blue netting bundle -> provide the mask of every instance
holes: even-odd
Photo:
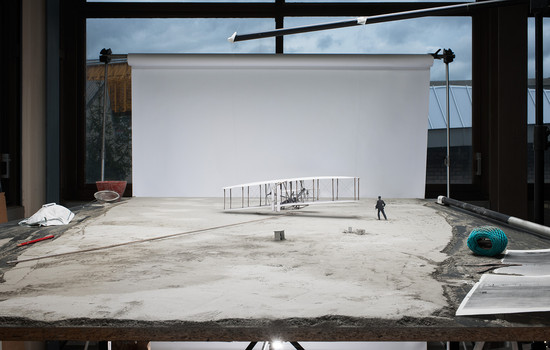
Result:
[[[505,250],[508,243],[508,240],[504,232],[500,228],[489,226],[484,226],[473,229],[468,238],[467,245],[475,254],[487,256],[494,256],[500,254]]]

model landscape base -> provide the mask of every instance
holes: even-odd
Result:
[[[537,338],[550,332],[548,318],[537,315],[502,322],[499,317],[481,318],[454,316],[459,304],[480,277],[485,264],[495,262],[494,258],[474,256],[463,241],[473,227],[482,226],[486,221],[427,200],[385,199],[388,221],[376,219],[374,198],[330,206],[305,207],[298,211],[273,213],[269,211],[224,212],[220,198],[132,198],[113,204],[95,204],[76,210],[76,216],[69,226],[37,230],[8,226],[0,235],[2,282],[0,286],[0,339],[112,339],[207,341],[242,341],[280,339],[308,341],[426,340],[484,340]],[[548,241],[506,228],[512,249],[545,248]],[[21,249],[14,249],[15,244],[44,234],[54,234],[55,238]],[[69,254],[11,265],[7,261],[61,254]],[[285,240],[274,240],[274,231],[284,231]],[[130,243],[107,249],[78,253],[93,248],[116,245]]]

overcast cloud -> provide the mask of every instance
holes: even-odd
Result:
[[[272,30],[275,22],[271,19],[89,19],[87,23],[87,59],[98,59],[101,48],[111,48],[113,52],[118,54],[133,53],[273,53],[275,49],[275,40],[271,38],[241,42],[231,44],[226,39],[236,31],[241,34]],[[284,40],[284,49],[286,53],[407,53],[422,54],[435,52],[438,48],[450,48],[456,53],[456,59],[450,66],[450,75],[452,80],[471,80],[471,19],[467,17],[450,17],[445,18],[429,17],[323,31],[286,36]],[[284,27],[289,27],[343,20],[349,18],[286,18]],[[534,77],[534,20],[529,20],[529,76]],[[444,65],[441,61],[435,61],[431,73],[431,80],[445,80]],[[550,76],[550,46],[546,44],[544,51],[545,76]],[[545,19],[544,43],[550,43],[550,19]]]

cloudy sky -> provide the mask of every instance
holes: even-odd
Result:
[[[270,30],[274,28],[274,21],[270,19],[87,19],[87,59],[97,59],[102,48],[111,48],[113,52],[118,54],[133,53],[273,53],[275,49],[275,40],[271,38],[229,44],[227,38],[235,32],[243,34]],[[471,19],[467,17],[458,17],[446,18],[428,17],[413,19],[286,36],[284,40],[284,53],[410,53],[421,54],[434,52],[440,48],[450,48],[456,53],[456,59],[450,66],[450,75],[452,80],[471,80]],[[285,27],[290,27],[344,20],[351,18],[289,18],[285,19]],[[529,22],[529,76],[534,77],[534,22],[531,18]],[[444,64],[437,60],[432,67],[431,80],[445,80]],[[550,76],[550,45],[546,45],[544,49],[545,76]],[[544,43],[550,43],[550,19],[545,19]]]

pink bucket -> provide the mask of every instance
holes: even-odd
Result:
[[[122,197],[126,187],[127,183],[126,181],[96,181],[96,185],[99,192],[100,191],[108,190],[116,192]]]

